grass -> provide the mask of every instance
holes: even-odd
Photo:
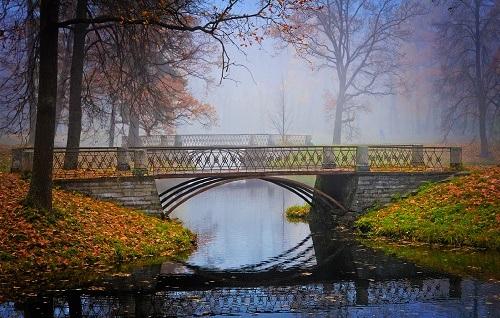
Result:
[[[11,151],[9,147],[3,146],[0,145],[0,172],[8,172],[10,171],[11,161]]]
[[[316,179],[316,175],[285,175],[287,176],[282,176],[283,178],[298,182],[300,182],[312,187],[316,186],[315,185]]]
[[[470,175],[455,178],[449,182],[423,185],[416,194],[406,198],[397,199],[389,206],[375,209],[358,219],[354,225],[365,235],[375,237],[385,237],[397,240],[401,239],[429,243],[436,243],[457,246],[467,246],[500,250],[500,166],[484,168],[472,168]]]
[[[30,185],[14,174],[0,173],[0,302],[3,295],[11,295],[17,291],[23,291],[30,286],[38,285],[38,281],[50,280],[57,274],[78,272],[99,273],[109,271],[115,264],[133,262],[144,259],[187,256],[195,247],[195,236],[177,221],[164,220],[108,202],[102,202],[80,194],[68,192],[57,189],[53,191],[53,211],[39,211],[23,206],[23,200]]]
[[[308,217],[310,210],[310,205],[306,203],[302,205],[295,205],[291,206],[286,209],[285,213],[287,220],[288,220],[292,222],[297,222],[306,221]]]

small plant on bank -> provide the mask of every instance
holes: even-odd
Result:
[[[292,222],[306,221],[310,211],[310,205],[306,203],[302,205],[295,205],[291,206],[286,209],[285,214],[288,220]]]
[[[142,176],[140,177],[147,175],[147,169],[143,168],[135,168],[133,169],[132,170],[132,174],[135,176]]]

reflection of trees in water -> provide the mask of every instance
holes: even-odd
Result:
[[[429,279],[416,282],[405,280],[383,281],[374,282],[366,281],[362,282],[350,281],[330,283],[316,283],[292,286],[277,286],[246,288],[217,288],[209,290],[180,291],[176,290],[159,290],[151,294],[133,293],[125,293],[114,295],[98,294],[86,294],[55,297],[52,300],[54,317],[69,317],[71,311],[72,317],[151,317],[209,315],[221,315],[251,313],[299,312],[303,313],[333,312],[342,317],[360,310],[358,305],[370,305],[363,310],[370,312],[371,305],[394,304],[401,304],[454,298],[458,296],[450,294],[450,281],[446,279]],[[24,312],[29,316],[31,311],[36,312],[33,307]]]

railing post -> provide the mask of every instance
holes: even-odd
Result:
[[[160,138],[160,146],[163,147],[169,146],[168,145],[168,137],[170,136],[166,135],[161,135]]]
[[[422,166],[425,164],[424,159],[424,152],[423,145],[412,145],[411,150],[411,166],[415,167]]]
[[[275,146],[274,141],[272,137],[274,136],[269,134],[267,136],[267,146]]]
[[[127,149],[125,148],[119,147],[121,148],[117,148],[117,170],[120,171],[126,171],[130,170],[130,166],[128,162],[128,156]]]
[[[305,141],[305,145],[307,146],[311,146],[312,144],[312,136],[310,135],[306,135]]]
[[[462,148],[460,147],[451,147],[450,150],[450,168],[453,170],[461,170],[462,168]]]
[[[357,146],[356,153],[356,171],[370,171],[369,161],[369,157],[368,153],[369,149],[368,146]]]
[[[146,173],[147,171],[147,151],[144,149],[138,149],[134,150],[134,174],[142,175]]]
[[[13,172],[20,172],[22,168],[22,159],[23,149],[21,148],[15,148],[11,150],[11,157],[12,155],[10,171]]]
[[[180,135],[175,135],[175,139],[174,144],[175,147],[182,147],[182,141],[181,137],[183,136]]]
[[[333,147],[323,147],[323,155],[322,168],[327,169],[337,168],[336,167],[335,159],[334,154]]]
[[[34,150],[30,149],[24,149],[22,153],[21,166],[21,170],[23,173],[32,172],[33,166]]]
[[[256,140],[255,135],[250,135],[249,142],[249,146],[252,147],[256,146]]]

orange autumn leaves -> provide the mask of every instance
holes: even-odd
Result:
[[[465,245],[495,249],[500,249],[500,166],[484,168],[472,168],[470,175],[459,177],[449,182],[425,186],[418,194],[398,201],[388,206],[369,213],[359,219],[356,224],[359,229],[372,235],[407,239],[432,243],[441,243],[459,246]]]
[[[54,190],[54,211],[49,213],[35,211],[23,207],[22,202],[28,190],[28,183],[11,174],[0,173],[0,280],[5,279],[21,271],[56,271],[67,268],[82,268],[112,264],[117,261],[125,261],[148,256],[169,256],[191,251],[195,237],[178,222],[166,221],[124,208],[112,203],[99,201],[81,195],[58,190]]]

